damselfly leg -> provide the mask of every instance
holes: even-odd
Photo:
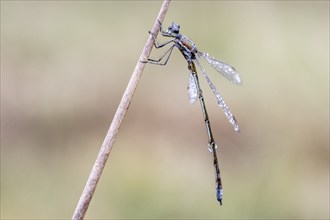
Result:
[[[173,45],[158,59],[148,59],[147,62],[152,64],[161,65],[166,65],[170,57],[172,52],[175,45]],[[164,58],[167,54],[168,55],[165,59],[165,61],[163,63],[161,62]]]

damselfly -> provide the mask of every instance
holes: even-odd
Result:
[[[154,33],[149,32],[154,39],[154,46],[158,49],[170,44],[169,49],[158,59],[149,59],[144,62],[161,65],[166,65],[172,52],[174,47],[177,47],[181,52],[188,63],[189,74],[188,89],[189,98],[191,103],[196,102],[198,96],[200,102],[208,136],[208,148],[213,156],[213,162],[215,170],[216,194],[217,199],[222,206],[223,193],[222,190],[222,184],[216,150],[217,146],[214,140],[209,119],[206,108],[204,99],[198,78],[195,63],[197,64],[215,96],[216,96],[218,104],[221,107],[230,123],[233,127],[235,131],[239,132],[239,128],[238,123],[225,102],[219,92],[209,78],[205,70],[200,64],[199,60],[202,56],[213,68],[219,72],[230,81],[235,84],[241,84],[242,82],[240,76],[233,67],[216,59],[208,54],[198,50],[195,44],[187,37],[181,34],[180,33],[180,25],[173,23],[169,26],[167,30],[163,32],[162,25],[158,20],[160,27],[160,33],[165,37],[170,37],[173,39],[161,44],[158,43]]]

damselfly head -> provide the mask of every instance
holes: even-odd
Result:
[[[180,25],[178,24],[172,23],[171,26],[169,26],[166,32],[170,35],[170,36],[175,37],[179,34],[180,29]]]

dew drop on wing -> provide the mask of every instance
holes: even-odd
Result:
[[[197,90],[197,86],[194,79],[193,75],[190,73],[189,72],[188,87],[188,91],[189,99],[190,103],[195,103],[197,100],[198,94]]]
[[[198,60],[197,58],[195,61],[201,70],[211,89],[215,96],[216,96],[218,105],[222,108],[223,111],[228,120],[233,127],[235,131],[239,132],[239,127],[237,122],[229,108],[225,102],[221,95],[212,82],[209,78],[205,70],[201,65]]]
[[[242,84],[242,81],[239,74],[236,71],[234,67],[230,66],[230,65],[218,60],[207,53],[202,52],[198,52],[198,56],[201,57],[203,57],[209,64],[211,66],[217,71],[230,81],[235,84]]]

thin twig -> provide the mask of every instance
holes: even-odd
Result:
[[[86,213],[97,185],[110,153],[113,145],[120,126],[125,115],[127,111],[137,86],[140,79],[146,63],[140,62],[147,59],[151,52],[154,41],[150,35],[145,46],[133,72],[130,80],[115,114],[112,122],[102,145],[91,172],[81,196],[78,203],[74,213],[71,219],[77,220],[83,219]],[[164,0],[161,8],[153,27],[151,31],[153,33],[158,34],[159,30],[159,24],[156,20],[163,21],[169,6],[170,0]]]

